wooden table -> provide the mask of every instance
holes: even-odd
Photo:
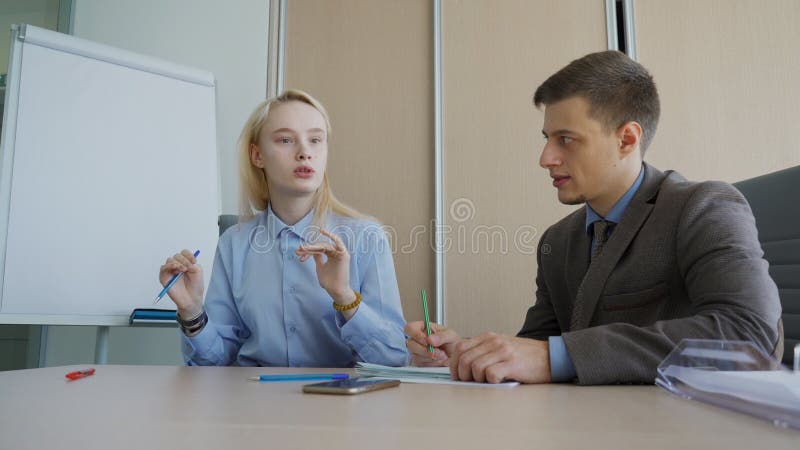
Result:
[[[331,372],[323,369],[147,366],[96,366],[96,375],[71,382],[64,378],[65,373],[89,366],[72,366],[0,372],[0,449],[225,449],[417,449],[648,449],[800,449],[800,431],[776,428],[768,422],[676,397],[654,386],[620,386],[582,387],[571,385],[550,385],[495,388],[404,384],[396,388],[355,396],[331,396],[302,394],[301,383],[250,383],[245,378],[265,373]]]

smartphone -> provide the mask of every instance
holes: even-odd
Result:
[[[352,395],[384,389],[399,386],[400,380],[373,379],[361,378],[351,378],[347,379],[304,385],[303,392],[310,393]]]

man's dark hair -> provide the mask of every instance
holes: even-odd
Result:
[[[590,116],[601,122],[608,131],[615,130],[626,122],[635,121],[640,124],[643,130],[641,144],[642,156],[654,137],[661,109],[658,94],[652,76],[644,67],[619,51],[604,51],[587,55],[572,62],[551,76],[536,89],[533,101],[536,107],[552,104],[576,96],[585,98],[590,103]]]

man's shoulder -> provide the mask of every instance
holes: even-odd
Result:
[[[640,201],[653,201],[656,208],[667,208],[679,211],[688,207],[692,209],[703,205],[710,206],[719,201],[731,201],[735,203],[745,202],[743,195],[730,183],[716,180],[698,181],[689,180],[677,171],[668,170],[662,173],[656,170],[651,171],[656,174],[657,186],[653,186],[656,195],[651,198],[640,198]],[[551,240],[565,237],[577,230],[584,230],[586,216],[585,205],[577,209],[546,229],[541,238]]]
[[[719,200],[727,200],[739,203],[744,202],[744,197],[733,185],[727,182],[717,180],[695,181],[688,180],[677,172],[669,172],[662,183],[657,196],[656,204],[678,204],[684,206],[698,204],[705,204]]]

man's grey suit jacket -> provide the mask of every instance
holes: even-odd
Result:
[[[561,334],[576,370],[578,384],[653,383],[658,365],[682,338],[750,340],[770,354],[783,349],[779,322],[781,310],[777,289],[769,274],[757,236],[754,218],[746,200],[733,186],[722,182],[690,182],[676,172],[661,172],[646,163],[644,180],[590,271],[590,240],[585,225],[585,207],[572,213],[548,229],[539,241],[536,304],[529,309],[519,336],[540,339]],[[576,296],[582,281],[584,285],[583,302],[576,329],[569,329]]]

